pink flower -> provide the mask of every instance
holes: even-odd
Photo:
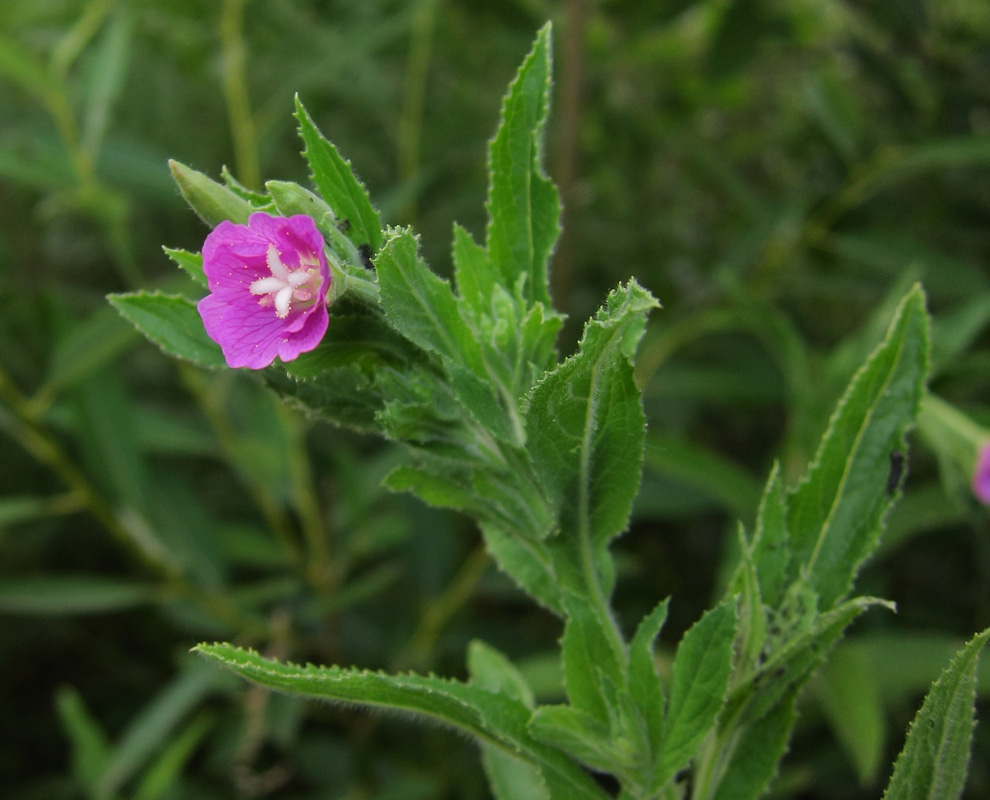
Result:
[[[199,301],[198,308],[208,335],[220,345],[229,366],[261,369],[271,364],[277,355],[282,361],[289,361],[316,347],[327,330],[329,320],[325,298],[332,278],[324,250],[324,241],[311,217],[300,215],[284,218],[259,212],[251,214],[246,225],[223,221],[207,237],[203,247],[203,266],[211,293]]]
[[[972,482],[972,489],[977,498],[984,504],[990,505],[990,443],[986,443],[981,448],[973,475]]]

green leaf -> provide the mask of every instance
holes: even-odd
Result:
[[[484,642],[474,640],[469,644],[468,659],[468,669],[473,683],[491,691],[504,694],[521,702],[529,708],[533,708],[535,704],[532,691],[519,671],[504,654]]]
[[[839,646],[831,655],[810,686],[839,742],[855,768],[860,784],[867,785],[875,782],[884,754],[885,712],[880,696],[879,683],[887,680],[883,672],[876,670],[861,650]]]
[[[133,37],[133,19],[127,8],[119,8],[112,17],[92,53],[93,59],[87,79],[88,85],[85,116],[82,133],[82,145],[95,161],[108,126],[113,108],[126,81],[131,42]]]
[[[799,565],[817,591],[823,609],[830,608],[849,591],[859,566],[875,550],[883,520],[892,500],[886,490],[892,451],[904,451],[904,438],[917,414],[928,366],[928,322],[923,291],[917,286],[903,298],[886,338],[856,375],[833,416],[808,475],[789,499],[788,525],[792,538],[795,566]]]
[[[219,345],[209,338],[194,303],[187,298],[177,295],[141,291],[127,294],[113,294],[108,296],[109,301],[125,319],[169,355],[191,361],[200,366],[212,369],[226,368],[226,363]]]
[[[534,713],[529,725],[529,730],[536,739],[565,753],[590,769],[613,774],[624,767],[622,754],[616,752],[608,725],[574,706],[540,706]]]
[[[539,301],[550,308],[548,262],[559,233],[560,206],[556,189],[543,170],[542,138],[549,112],[551,73],[551,27],[548,23],[540,30],[532,50],[522,64],[503,104],[500,126],[490,146],[489,163],[491,180],[487,205],[489,214],[488,251],[491,261],[500,274],[502,286],[514,291],[524,277],[523,296],[529,306]]]
[[[858,597],[847,601],[827,612],[819,615],[814,608],[808,611],[810,619],[794,629],[781,641],[773,646],[768,657],[752,675],[733,689],[727,705],[734,715],[741,704],[747,706],[741,718],[744,723],[758,720],[778,706],[791,690],[804,686],[852,621],[870,607],[878,605],[893,608],[890,603],[873,597]]]
[[[382,243],[381,218],[372,205],[366,189],[353,172],[349,162],[342,158],[334,145],[323,137],[297,96],[295,102],[299,133],[305,144],[304,154],[309,164],[314,182],[320,194],[333,211],[340,225],[346,226],[345,235],[358,247],[365,246],[370,248],[370,255],[377,253]]]
[[[955,658],[932,687],[909,730],[905,745],[895,764],[892,777],[882,800],[958,800],[964,788],[974,723],[975,677],[980,655],[990,636],[990,628],[973,638]]]
[[[600,556],[610,539],[625,529],[639,484],[646,425],[639,390],[633,379],[632,357],[644,327],[647,313],[658,305],[653,297],[634,281],[610,293],[606,305],[587,323],[578,353],[547,374],[531,391],[527,421],[527,437],[540,481],[560,517],[560,529]]]
[[[249,216],[255,209],[252,205],[228,188],[205,175],[174,160],[169,160],[169,166],[173,177],[184,199],[202,220],[212,228],[226,220],[240,224],[246,224]]]
[[[408,229],[390,229],[388,239],[376,259],[382,302],[386,315],[395,328],[420,347],[459,364],[463,364],[479,374],[484,374],[479,346],[476,338],[461,316],[455,297],[448,283],[434,274],[419,256],[417,237]]]
[[[549,790],[538,769],[528,762],[494,746],[482,744],[483,764],[490,788],[495,800],[551,800]]]
[[[791,558],[790,545],[790,536],[787,526],[787,508],[779,465],[775,462],[768,479],[758,511],[752,546],[754,564],[759,583],[761,601],[771,608],[777,608],[782,600],[786,589]]]
[[[41,102],[64,101],[62,84],[54,74],[28,50],[20,45],[17,41],[0,33],[0,73],[32,94]]]
[[[172,261],[184,271],[200,286],[204,288],[208,288],[208,281],[203,268],[202,253],[194,253],[180,249],[162,248]]]
[[[488,551],[502,570],[522,589],[543,606],[561,618],[565,615],[561,595],[561,580],[555,568],[550,550],[553,542],[529,541],[512,534],[516,527],[506,522],[482,521],[481,528]]]
[[[746,726],[743,734],[739,738],[714,796],[714,800],[754,800],[765,795],[769,786],[777,771],[780,760],[786,752],[789,739],[797,716],[795,700],[800,690],[796,688],[780,700],[776,707],[757,721]]]
[[[225,644],[203,645],[194,648],[199,653],[244,677],[271,689],[302,695],[309,698],[351,703],[363,707],[407,711],[442,722],[466,733],[482,742],[516,755],[540,770],[552,800],[605,800],[606,796],[577,766],[560,753],[533,740],[525,727],[531,714],[524,704],[503,694],[497,694],[475,685],[413,674],[393,675],[336,667],[299,666],[280,663]]]
[[[616,688],[624,685],[624,655],[616,651],[613,641],[605,627],[608,623],[599,617],[587,599],[571,592],[564,592],[564,604],[568,617],[561,643],[566,688],[569,700],[574,707],[586,713],[604,725],[609,721],[610,713],[606,681]]]
[[[155,598],[155,586],[99,576],[68,575],[60,576],[50,576],[34,577],[7,577],[0,584],[0,611],[13,614],[42,615],[75,615],[113,612],[146,604]]]
[[[725,697],[732,668],[733,648],[737,625],[735,603],[727,601],[708,611],[685,634],[677,648],[673,665],[670,696],[658,758],[654,772],[652,786],[658,792],[664,784],[689,762],[700,744],[716,724]]]
[[[456,285],[460,295],[464,300],[477,314],[489,316],[492,312],[492,296],[498,281],[498,276],[485,248],[479,245],[461,225],[454,224],[454,239],[452,252]]]

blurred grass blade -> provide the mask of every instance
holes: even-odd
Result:
[[[133,795],[133,800],[161,800],[173,787],[195,750],[212,728],[213,720],[210,715],[200,714],[166,746],[163,752],[142,777]]]
[[[958,800],[965,784],[974,724],[975,678],[980,655],[990,636],[990,628],[973,638],[955,658],[931,689],[909,730],[905,745],[895,764],[894,771],[882,800]]]
[[[93,62],[89,73],[82,133],[82,145],[94,161],[97,157],[111,118],[113,107],[119,98],[125,83],[130,57],[130,48],[133,31],[133,20],[125,5],[118,8],[103,32],[102,39],[93,53]]]
[[[31,52],[3,33],[0,33],[0,75],[4,75],[13,82],[20,85],[24,90],[36,96],[43,104],[47,104],[62,93],[62,85],[46,66],[34,57]]]
[[[8,577],[0,580],[0,612],[11,614],[34,615],[67,615],[102,614],[131,608],[151,602],[157,591],[153,585],[101,576],[69,575],[58,576],[49,575],[34,577]]]
[[[56,693],[56,711],[64,731],[70,740],[71,750],[71,767],[73,775],[80,786],[85,789],[90,800],[109,800],[109,795],[99,792],[97,788],[99,778],[108,763],[111,745],[107,736],[100,724],[89,712],[82,697],[74,687],[64,686]]]
[[[100,369],[116,358],[123,350],[136,341],[134,329],[119,314],[108,308],[103,307],[81,322],[68,330],[59,340],[54,349],[49,366],[47,380],[42,392],[57,391]]]
[[[148,760],[168,747],[180,722],[203,702],[205,698],[217,689],[230,684],[228,676],[207,668],[191,660],[185,660],[183,671],[157,694],[128,725],[112,752],[99,781],[100,790],[111,796],[117,794],[125,784],[139,773]]]
[[[878,684],[885,679],[884,671],[875,669],[860,651],[839,645],[811,685],[833,730],[855,768],[861,785],[871,784],[876,780],[884,758],[885,717]]]

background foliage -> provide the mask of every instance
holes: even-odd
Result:
[[[746,0],[419,2],[8,0],[0,17],[0,368],[0,775],[12,798],[122,797],[467,798],[486,796],[473,747],[445,732],[266,695],[230,680],[186,654],[197,640],[222,637],[291,660],[456,673],[474,636],[521,660],[544,701],[561,686],[543,657],[561,633],[554,619],[530,609],[489,563],[470,525],[379,487],[402,456],[376,442],[306,422],[242,376],[209,374],[171,361],[138,338],[105,302],[106,293],[149,285],[172,289],[177,276],[161,245],[196,251],[207,231],[179,198],[166,168],[169,156],[215,176],[225,164],[249,189],[272,177],[306,182],[292,115],[294,92],[361,175],[388,222],[415,224],[432,267],[448,273],[451,220],[478,234],[484,225],[485,152],[506,82],[546,18],[557,23],[556,92],[548,159],[565,204],[565,237],[554,260],[553,295],[572,321],[561,336],[565,353],[606,290],[633,275],[662,300],[639,353],[650,429],[645,480],[631,531],[619,543],[619,608],[628,627],[667,593],[674,597],[663,639],[673,643],[710,602],[729,562],[735,519],[751,525],[763,477],[777,455],[787,481],[808,461],[837,395],[882,333],[896,300],[915,279],[924,281],[935,320],[933,390],[988,425],[990,280],[990,16],[982,0]],[[777,793],[812,798],[875,797],[920,696],[960,643],[989,622],[990,546],[987,514],[968,497],[965,473],[938,439],[914,437],[905,494],[860,590],[896,600],[900,612],[866,614],[811,687]],[[978,727],[969,793],[986,796],[990,739]]]

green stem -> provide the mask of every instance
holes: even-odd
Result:
[[[251,111],[247,83],[243,25],[244,21],[244,10],[247,0],[224,0],[221,11],[220,32],[222,56],[222,75],[223,89],[231,128],[238,178],[247,187],[254,190],[261,189],[261,173],[258,159],[255,122]]]
[[[403,106],[399,122],[398,155],[399,179],[407,185],[414,181],[419,168],[420,150],[425,93],[438,0],[421,0],[417,6],[413,19],[410,46],[407,63]],[[416,205],[414,194],[410,194],[399,216],[410,225],[414,223],[416,215]]]
[[[464,605],[490,564],[490,559],[484,546],[479,546],[469,556],[445,591],[438,597],[429,602],[421,615],[418,626],[397,658],[395,665],[395,670],[426,665],[441,633],[453,617]]]

